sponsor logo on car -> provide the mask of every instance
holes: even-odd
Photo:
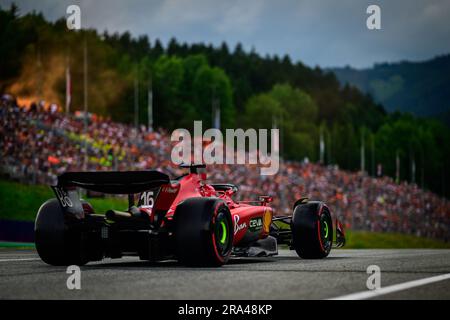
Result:
[[[263,222],[261,217],[255,217],[257,218],[252,218],[249,222],[249,230],[253,232],[261,230],[263,226]]]
[[[178,187],[174,187],[166,186],[167,187],[163,187],[162,191],[165,193],[176,193],[178,191]]]
[[[240,231],[246,228],[247,226],[248,225],[244,222],[240,224],[239,223],[240,217],[239,215],[235,215],[234,218],[234,233],[235,235]]]

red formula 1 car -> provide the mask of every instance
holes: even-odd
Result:
[[[325,258],[331,250],[335,229],[337,248],[345,244],[344,233],[341,225],[338,221],[334,230],[330,210],[323,202],[300,199],[293,205],[293,214],[289,216],[275,216],[270,205],[272,197],[262,195],[258,201],[233,201],[233,195],[239,190],[234,184],[204,184],[206,175],[197,171],[205,165],[188,165],[189,173],[172,180],[166,174],[156,171],[108,172],[68,172],[59,176],[57,186],[52,187],[57,199],[50,199],[39,208],[35,224],[35,239],[37,251],[44,262],[54,265],[84,264],[90,261],[98,261],[105,257],[119,258],[125,255],[136,255],[145,260],[155,261],[175,259],[188,266],[220,266],[227,262],[230,256],[276,256],[279,243],[287,245],[303,258]],[[79,198],[77,187],[97,192],[115,194],[128,194],[129,208],[123,211],[109,210],[104,214],[96,214],[90,204]],[[135,194],[139,194],[139,202],[135,205]]]

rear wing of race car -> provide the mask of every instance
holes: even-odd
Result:
[[[143,192],[147,190],[159,187],[162,185],[170,182],[169,176],[158,171],[124,171],[122,172],[115,171],[111,172],[67,172],[59,176],[57,185],[52,187],[58,200],[65,212],[70,213],[76,216],[83,216],[83,211],[82,204],[78,196],[76,187],[97,192],[112,194],[126,194],[130,195]]]

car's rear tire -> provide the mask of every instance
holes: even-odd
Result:
[[[291,225],[292,235],[292,244],[299,257],[307,259],[318,259],[326,257],[331,251],[333,235],[333,228],[331,216],[329,208],[322,202],[318,201],[310,201],[310,202],[298,204],[294,209]]]
[[[174,226],[175,246],[177,258],[182,264],[190,266],[221,266],[227,262],[231,253],[233,240],[233,225],[230,212],[224,201],[213,198],[191,198],[180,203],[177,207],[174,218]]]
[[[50,199],[43,204],[38,211],[35,223],[35,242],[37,251],[41,259],[46,263],[52,265],[84,265],[87,261],[83,247],[83,234],[77,228],[67,224],[64,215],[63,209],[57,199]]]

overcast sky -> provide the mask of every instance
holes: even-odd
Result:
[[[248,51],[253,47],[261,54],[289,54],[295,61],[300,60],[308,65],[325,67],[349,65],[358,68],[371,66],[375,62],[392,62],[402,60],[425,60],[441,54],[450,53],[450,0],[390,0],[386,1],[346,0],[221,0],[129,0],[125,1],[113,0],[13,0],[20,7],[20,15],[33,10],[42,11],[47,18],[53,21],[65,15],[66,7],[70,4],[78,4],[81,9],[82,27],[94,27],[100,31],[121,32],[128,30],[135,36],[147,34],[151,40],[159,38],[165,43],[174,35],[179,41],[194,42],[205,42],[217,45],[225,41],[232,47],[240,41]],[[381,7],[381,30],[368,30],[366,26],[367,6],[374,3]],[[1,8],[9,7],[11,0],[0,0]]]

